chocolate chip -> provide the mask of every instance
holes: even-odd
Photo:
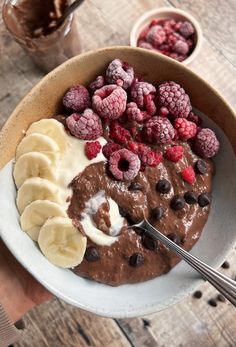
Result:
[[[191,205],[197,203],[198,201],[197,195],[193,192],[188,191],[188,193],[187,191],[184,195],[184,198],[187,204]]]
[[[199,299],[202,297],[202,292],[199,290],[198,290],[193,293],[193,297]]]
[[[129,259],[129,265],[134,267],[138,267],[142,265],[144,262],[144,258],[142,254],[138,253],[134,253]]]
[[[198,198],[198,203],[200,207],[204,207],[210,204],[211,200],[211,198],[210,194],[206,193],[203,193],[199,195]]]
[[[146,235],[142,235],[142,236],[141,240],[144,247],[150,250],[154,250],[156,249],[158,245],[157,241],[150,237]]]
[[[205,161],[201,159],[199,159],[195,164],[195,171],[200,174],[205,174],[207,171],[207,166]]]
[[[226,261],[220,266],[225,269],[231,268],[230,267],[230,265],[228,261]]]
[[[217,305],[217,303],[215,299],[210,299],[209,301],[208,299],[208,304],[211,306],[216,307]]]
[[[169,193],[169,192],[171,189],[171,185],[169,181],[165,179],[160,179],[162,180],[159,180],[156,186],[156,190],[160,193],[164,194]]]
[[[130,186],[128,188],[129,191],[141,191],[142,189],[142,188],[141,184],[140,184],[136,182],[131,182]]]
[[[180,210],[184,208],[185,204],[185,203],[184,199],[177,195],[173,197],[170,203],[170,207],[175,210]]]
[[[154,208],[153,208],[151,212],[152,216],[155,220],[160,220],[164,214],[164,209],[161,207],[156,207]]]
[[[180,235],[178,235],[175,233],[169,233],[167,236],[170,240],[177,244],[180,244],[181,240],[179,236]]]
[[[226,302],[226,298],[221,294],[218,294],[217,296],[217,300],[221,302]]]
[[[98,250],[94,247],[91,246],[86,249],[85,255],[85,259],[89,262],[94,262],[99,260],[100,258],[100,256]]]

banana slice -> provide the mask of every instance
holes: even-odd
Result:
[[[58,216],[62,217],[66,217],[67,215],[64,209],[59,205],[57,203],[46,200],[36,200],[29,204],[24,210],[21,216],[20,221],[22,230],[26,232],[34,241],[37,241],[40,229],[47,219]]]
[[[39,152],[29,152],[19,157],[15,164],[13,174],[17,188],[21,186],[25,180],[31,177],[37,177],[45,178],[51,181],[56,181],[56,171],[52,164],[51,160],[44,154]]]
[[[19,212],[22,214],[27,205],[36,200],[48,200],[62,205],[62,200],[59,191],[59,187],[50,181],[39,177],[33,177],[25,180],[21,187],[19,188],[17,197],[16,201]]]
[[[49,152],[55,152],[60,153],[60,151],[59,147],[55,141],[50,137],[46,135],[38,133],[33,133],[26,136],[25,136],[17,147],[16,154],[16,159],[17,159],[22,155],[29,152],[44,152],[42,153]]]
[[[68,146],[68,144],[67,135],[63,125],[61,123],[54,119],[42,119],[38,121],[33,123],[32,123],[28,130],[27,129],[26,135],[28,135],[32,133],[40,133],[46,135],[50,137],[57,143],[59,147],[61,152],[64,153]]]
[[[41,229],[40,229],[38,241],[40,248],[42,252],[48,259],[52,263],[57,266],[65,268],[70,268],[76,266],[82,262],[86,249],[87,242],[87,238],[82,235],[72,224],[71,220],[69,218],[57,217],[53,217],[55,218],[48,219]]]

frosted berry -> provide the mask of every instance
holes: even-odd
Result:
[[[94,110],[98,113],[101,117],[106,118],[113,120],[119,118],[124,112],[126,108],[127,95],[123,88],[120,87],[116,85],[106,85],[100,89],[96,90],[92,98],[92,102]]]
[[[114,140],[116,142],[122,145],[124,145],[131,139],[131,135],[129,131],[123,127],[116,121],[114,122],[112,122],[110,126],[110,138]]]
[[[153,50],[153,46],[149,43],[144,41],[139,41],[138,43],[138,47],[146,49]]]
[[[177,53],[181,55],[187,55],[189,50],[189,47],[187,43],[181,40],[177,40],[179,41],[176,41],[175,46],[174,44],[173,50]]]
[[[146,105],[152,103],[154,104],[153,100],[155,96],[156,90],[156,89],[152,84],[145,82],[140,82],[138,81],[134,83],[133,84],[131,88],[131,97],[132,101],[136,103],[139,108],[141,109],[145,108]]]
[[[189,166],[187,167],[181,171],[181,175],[184,180],[190,184],[191,184],[195,183],[196,179],[195,172],[192,166]]]
[[[184,148],[182,146],[176,145],[177,146],[170,147],[166,150],[165,155],[165,157],[169,160],[173,162],[177,162],[181,159],[182,159],[184,152]]]
[[[207,128],[204,128],[200,130],[200,131],[196,136],[194,147],[195,152],[200,156],[204,158],[210,158],[216,155],[219,149],[219,142],[215,134],[212,130]]]
[[[194,28],[190,22],[186,21],[184,22],[180,25],[179,31],[182,36],[186,38],[188,38],[195,32]]]
[[[140,167],[140,161],[137,155],[126,149],[121,149],[117,151],[113,153],[112,153],[109,159],[109,168],[114,177],[118,180],[125,181],[133,180],[137,175],[139,171]]]
[[[202,121],[201,117],[196,114],[195,113],[191,111],[189,114],[187,119],[192,122],[199,126],[200,124],[201,126]]]
[[[169,120],[167,118],[155,116],[146,122],[143,130],[143,134],[146,141],[150,143],[157,144],[163,144],[170,143],[174,137],[175,136],[175,132],[173,127]]]
[[[95,140],[101,136],[103,132],[103,130],[101,120],[97,114],[91,109],[87,109],[81,114],[75,113],[70,116],[66,119],[66,124],[72,135],[82,140]]]
[[[161,25],[155,25],[151,27],[146,36],[146,41],[152,45],[157,48],[160,45],[164,42],[166,38],[166,34]]]
[[[175,117],[187,118],[188,115],[191,110],[191,106],[189,97],[186,93],[184,89],[178,84],[172,81],[168,82],[165,82],[160,85],[158,89],[158,95],[157,100],[159,104],[159,106],[163,106],[167,108],[170,114],[171,115]]]
[[[107,142],[102,148],[102,152],[104,156],[108,159],[109,159],[112,153],[116,151],[117,151],[122,148],[121,145],[118,144],[113,142]]]
[[[151,148],[146,145],[142,143],[139,143],[134,141],[130,141],[127,145],[127,148],[133,152],[133,153],[137,154],[141,162],[141,164],[144,168],[146,166],[155,167],[161,162],[163,158],[161,153],[159,152],[152,151]]]
[[[168,109],[165,107],[161,107],[159,111],[158,112],[158,116],[165,117],[167,117],[169,113]]]
[[[184,141],[186,141],[191,138],[195,137],[195,136],[197,132],[197,125],[194,123],[184,118],[177,118],[174,123],[174,126],[178,133],[180,139]]]
[[[131,120],[135,121],[139,123],[142,123],[147,120],[151,117],[151,115],[145,111],[141,111],[138,107],[136,103],[132,102],[130,103],[129,104],[128,102],[126,111],[127,117],[130,121]]]
[[[90,82],[89,89],[90,89],[93,94],[95,90],[102,88],[105,84],[105,77],[103,75],[99,75],[91,84]]]
[[[85,145],[85,154],[88,159],[91,160],[94,158],[96,158],[102,147],[100,143],[98,142],[100,141],[97,141],[93,142],[86,142]]]
[[[132,67],[127,63],[122,61],[119,59],[114,59],[109,65],[106,71],[106,78],[108,83],[112,84],[116,84],[117,80],[122,80],[123,82],[123,88],[126,89],[131,86],[132,83],[134,78],[134,71]]]
[[[75,112],[79,112],[80,113],[91,106],[90,96],[88,91],[84,86],[80,85],[76,85],[76,86],[71,87],[64,96],[63,99],[63,104],[66,108]]]

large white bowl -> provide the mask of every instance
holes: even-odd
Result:
[[[179,63],[171,59],[143,50],[126,47],[113,47],[92,52],[73,58],[49,74],[30,92],[16,108],[0,135],[0,190],[0,233],[1,237],[13,254],[26,269],[40,282],[54,294],[69,303],[83,309],[103,316],[116,317],[130,317],[148,314],[161,310],[179,301],[194,290],[201,282],[199,276],[185,263],[181,262],[167,274],[152,280],[143,283],[113,287],[101,284],[78,277],[71,271],[58,268],[51,264],[42,254],[35,243],[19,228],[19,217],[15,204],[15,198],[16,192],[12,177],[12,163],[15,147],[23,135],[22,131],[37,119],[51,116],[60,110],[60,99],[69,86],[79,82],[86,84],[99,72],[103,72],[109,61],[115,58],[119,58],[129,62],[139,74],[143,75],[149,81],[157,84],[163,81],[172,79],[182,84],[190,94],[194,105],[210,116],[216,123],[207,118],[205,123],[214,128],[221,142],[221,150],[215,161],[217,170],[214,182],[213,201],[209,218],[201,237],[191,252],[214,267],[221,265],[236,240],[235,226],[236,222],[236,169],[234,152],[236,148],[235,140],[236,122],[235,114],[218,93],[199,77]],[[222,119],[222,115],[228,119]],[[221,126],[224,132],[216,124]]]

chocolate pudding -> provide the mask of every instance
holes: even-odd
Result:
[[[144,172],[140,172],[132,182],[115,180],[108,171],[106,162],[100,162],[87,166],[72,182],[73,195],[68,210],[68,214],[78,228],[83,232],[83,228],[80,223],[82,214],[85,208],[87,201],[100,191],[104,191],[106,196],[112,198],[119,206],[121,215],[125,216],[123,225],[117,240],[110,246],[99,246],[88,239],[87,254],[81,264],[73,270],[78,275],[111,285],[116,286],[126,283],[133,283],[145,281],[166,273],[181,260],[163,245],[154,241],[139,230],[127,229],[128,225],[142,220],[144,216],[160,231],[186,250],[190,250],[200,236],[209,213],[210,205],[206,204],[202,208],[197,201],[200,196],[210,195],[212,187],[212,179],[214,172],[213,162],[209,159],[205,159],[205,173],[196,173],[196,182],[192,185],[188,184],[181,178],[180,173],[186,165],[194,166],[199,158],[192,151],[188,143],[181,143],[184,148],[184,158],[177,163],[172,162],[165,159],[155,168],[147,167]],[[102,225],[105,232],[110,222],[107,218],[107,203],[101,206],[98,214],[94,217],[94,222],[98,227]],[[169,146],[164,145],[160,148],[164,151]]]
[[[51,70],[69,58],[80,53],[80,46],[77,26],[72,13],[60,26],[57,26],[56,20],[60,17],[68,6],[69,2],[68,0],[49,0],[45,1],[37,0],[18,0],[16,1],[10,1],[3,6],[3,18],[7,28],[11,33],[17,42],[21,44],[24,49],[28,52],[37,65],[47,71]]]

